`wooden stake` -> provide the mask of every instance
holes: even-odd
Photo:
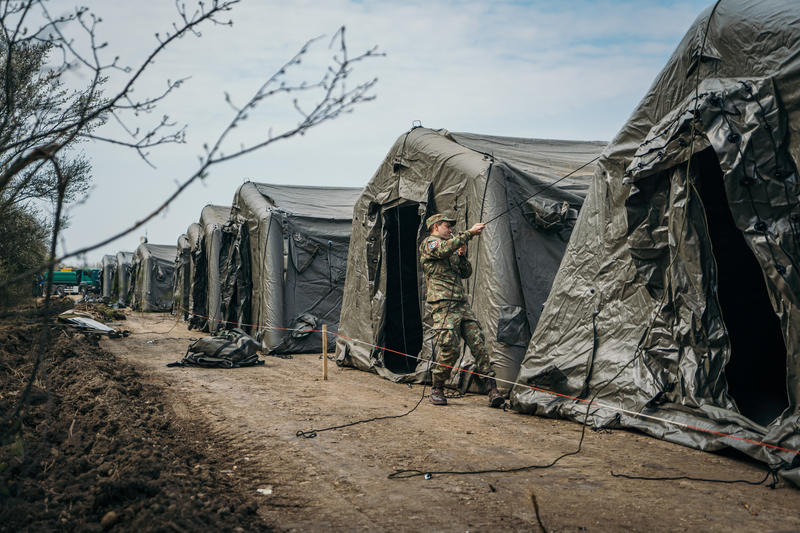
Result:
[[[322,324],[322,348],[323,370],[323,380],[328,380],[328,369],[327,346],[327,324]]]

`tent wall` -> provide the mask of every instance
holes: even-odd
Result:
[[[603,155],[538,327],[527,350],[511,403],[522,412],[584,420],[584,404],[530,389],[527,384],[574,396],[591,397],[610,405],[672,421],[676,424],[626,414],[609,408],[592,409],[588,421],[596,426],[632,427],[664,439],[707,450],[731,446],[784,471],[783,475],[800,483],[797,455],[756,444],[760,442],[795,450],[800,448],[798,397],[800,393],[800,275],[800,185],[797,172],[800,123],[800,34],[791,22],[800,19],[800,3],[726,0],[705,11],[696,21],[629,120]],[[749,379],[764,379],[767,364],[787,369],[766,373],[786,411],[770,422],[743,415],[729,389],[728,377],[741,376],[742,362],[761,368]],[[753,295],[736,309],[726,302],[720,285],[730,268],[747,278],[735,283],[734,291]],[[734,260],[713,241],[730,237],[735,229],[745,241]],[[762,342],[758,357],[729,330],[742,327]],[[773,313],[783,338],[775,340],[770,326],[745,315]],[[677,424],[688,424],[737,437],[690,430]],[[730,216],[734,229],[720,229],[724,216]],[[743,266],[752,260],[759,267],[748,272]],[[729,212],[720,211],[720,198]]]
[[[313,329],[319,329],[323,323],[328,324],[328,329],[332,334],[337,332],[341,309],[352,220],[324,220],[290,216],[286,220],[286,228],[290,236],[287,240],[287,257],[284,290],[284,321],[293,328],[309,327],[313,325]],[[274,351],[318,351],[322,340],[317,334],[301,337],[283,332],[281,343]],[[335,348],[335,338],[330,334],[328,341],[328,350],[332,352]],[[357,189],[351,195],[354,202]]]
[[[115,272],[114,280],[112,284],[115,288],[118,301],[121,305],[128,305],[130,302],[130,295],[129,293],[131,281],[131,273],[133,256],[133,252],[121,252],[116,253],[116,262],[117,264]]]
[[[188,314],[190,325],[195,327],[200,326],[205,305],[206,298],[205,291],[205,268],[204,249],[201,245],[202,230],[200,224],[196,223],[192,223],[187,229],[186,233],[190,258],[189,262],[188,297]]]
[[[145,312],[163,312],[172,310],[173,296],[174,259],[177,251],[176,245],[161,245],[142,243],[134,253],[132,264],[133,265],[132,286],[131,291],[132,295],[131,308]]]
[[[462,231],[475,222],[498,218],[487,226],[481,237],[470,243],[468,252],[475,274],[466,282],[472,307],[486,334],[487,349],[498,377],[513,382],[536,320],[588,185],[591,165],[555,187],[553,182],[597,156],[605,143],[537,140],[482,136],[417,128],[399,137],[355,205],[340,332],[354,340],[338,339],[337,361],[401,382],[426,381],[433,344],[429,313],[426,309],[423,279],[417,256],[418,245],[427,234],[424,219],[437,212],[450,212],[458,216],[457,229]],[[417,317],[422,317],[422,346],[414,342],[413,371],[389,350],[402,351],[409,338],[396,335],[398,310],[394,300],[401,303],[417,301],[418,311],[407,314],[405,327],[420,328]],[[388,294],[400,286],[389,276],[413,268],[416,298],[397,298]],[[415,244],[411,253],[401,257],[395,250],[397,233],[414,234]],[[400,219],[408,220],[410,211],[416,211],[416,227],[393,228]],[[466,386],[463,373],[453,372],[451,386]],[[468,369],[472,362],[467,350],[457,365]],[[525,259],[525,252],[535,250],[535,260]],[[388,265],[389,261],[403,260],[404,266]],[[402,291],[408,293],[408,277]],[[519,267],[527,268],[521,277]]]
[[[173,312],[184,319],[188,318],[190,286],[191,264],[191,251],[188,238],[185,233],[178,238],[177,245],[177,249],[173,274],[174,278],[173,283]]]
[[[223,278],[221,316],[230,322],[235,316],[245,323],[266,349],[275,353],[319,352],[322,340],[319,332],[289,331],[285,329],[301,330],[320,329],[324,322],[331,332],[337,332],[353,205],[360,190],[351,188],[311,187],[275,185],[247,182],[237,190],[233,204],[233,222],[225,231],[235,233],[230,239],[221,269]],[[329,339],[329,349],[334,349],[333,335]]]
[[[105,299],[111,299],[114,292],[114,277],[116,269],[116,257],[113,255],[104,255],[102,259],[102,297]]]
[[[224,255],[221,259],[221,267],[220,271],[221,289],[220,317],[227,325],[251,330],[253,322],[251,317],[252,281],[249,230],[247,224],[232,219],[222,230],[229,236],[225,237],[230,244],[224,250]]]
[[[203,208],[200,218],[200,240],[197,247],[202,248],[202,253],[198,255],[204,263],[202,269],[206,275],[201,279],[197,278],[196,283],[202,283],[204,287],[203,291],[205,298],[201,305],[197,307],[200,329],[214,334],[220,329],[221,309],[221,259],[225,254],[225,248],[230,245],[231,233],[222,231],[230,218],[231,206],[222,206],[208,205]]]

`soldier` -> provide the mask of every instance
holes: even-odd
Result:
[[[485,224],[476,222],[469,230],[453,235],[452,228],[456,221],[441,214],[435,214],[427,219],[426,224],[430,234],[420,246],[420,260],[426,280],[427,300],[430,306],[436,338],[434,356],[437,363],[432,371],[433,385],[429,400],[435,405],[447,405],[443,388],[458,357],[460,344],[459,335],[464,338],[475,360],[477,373],[488,376],[486,383],[489,389],[489,406],[498,408],[504,404],[504,398],[497,388],[486,350],[484,334],[467,300],[461,281],[472,274],[472,266],[466,256],[466,242],[483,231]]]

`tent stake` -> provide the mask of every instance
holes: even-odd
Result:
[[[328,381],[328,370],[327,347],[327,324],[322,324],[322,348],[323,370],[323,380]]]

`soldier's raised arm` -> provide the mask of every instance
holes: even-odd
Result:
[[[436,239],[429,239],[425,244],[425,254],[434,259],[444,259],[449,257],[459,249],[459,248],[473,237],[469,231],[465,231],[458,233],[451,238],[446,240]]]

